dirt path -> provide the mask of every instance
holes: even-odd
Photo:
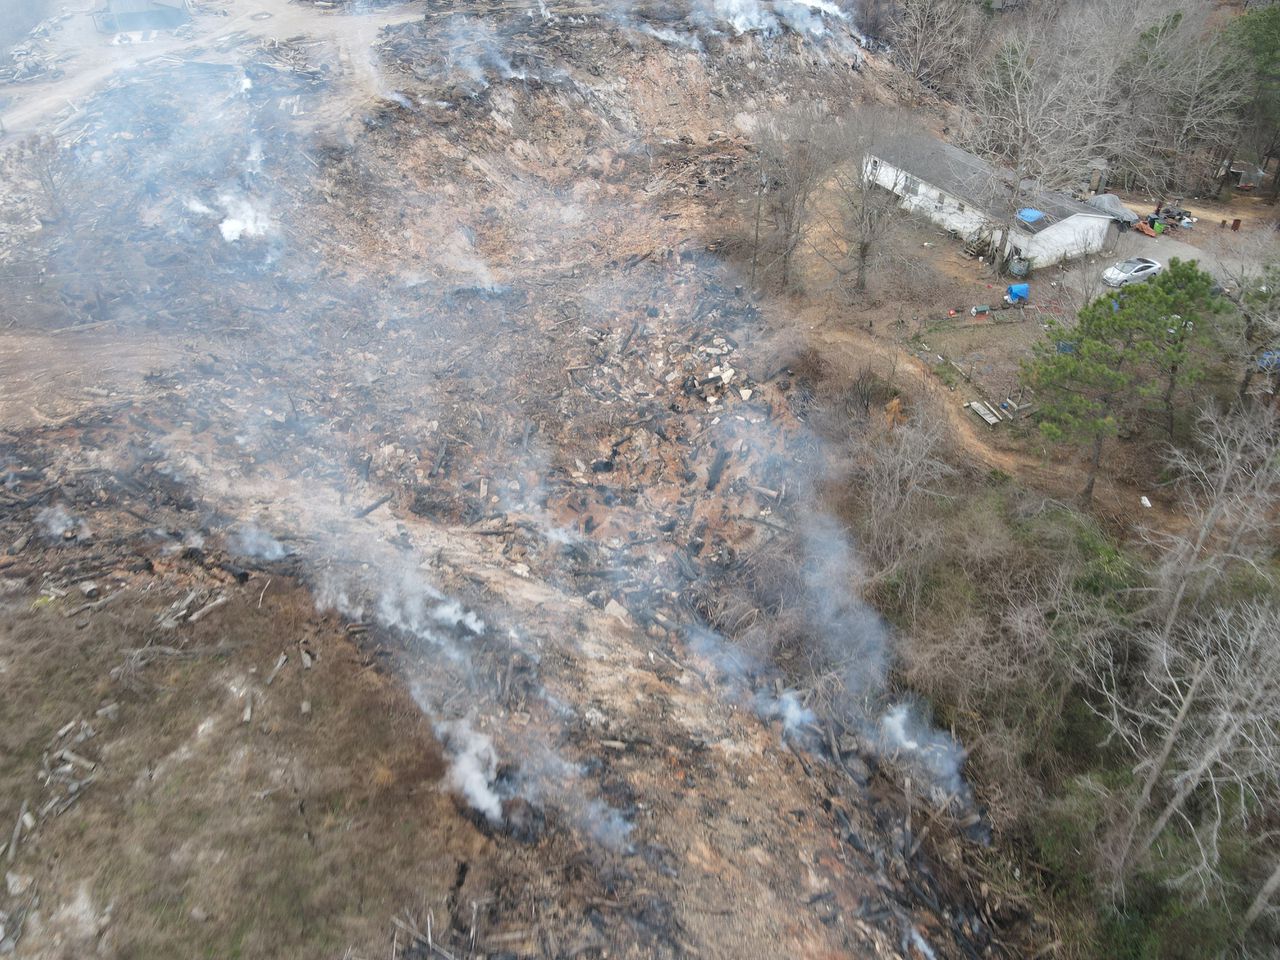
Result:
[[[98,404],[109,403],[117,397],[141,395],[147,374],[180,367],[189,350],[167,338],[132,336],[122,339],[109,325],[91,331],[42,334],[8,330],[0,336],[0,381],[5,385],[0,393],[0,423],[10,430],[50,425]]]
[[[1002,428],[989,427],[964,407],[961,391],[946,391],[923,361],[904,346],[831,321],[814,324],[809,339],[826,351],[852,365],[871,361],[900,384],[914,400],[946,419],[952,441],[971,458],[988,469],[1000,471],[1054,497],[1069,500],[1077,496],[1083,484],[1083,467],[1075,461],[1060,462],[1025,451],[999,447],[993,442],[992,431]],[[1121,483],[1103,473],[1099,476],[1095,492],[1095,509],[1126,526],[1133,523],[1140,511],[1142,522],[1169,529],[1181,526],[1186,521],[1175,505],[1147,490]],[[1154,506],[1143,509],[1139,499],[1146,494]]]

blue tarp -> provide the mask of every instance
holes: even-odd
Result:
[[[1017,215],[1019,219],[1027,223],[1035,223],[1045,218],[1045,213],[1033,208],[1024,208],[1019,210]]]
[[[1012,284],[1007,287],[1007,295],[1010,303],[1014,303],[1029,300],[1029,284],[1025,283]]]

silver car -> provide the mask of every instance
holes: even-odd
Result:
[[[1121,287],[1129,284],[1148,280],[1156,276],[1163,268],[1161,263],[1152,259],[1141,257],[1135,257],[1115,264],[1105,270],[1102,276],[1103,282],[1112,287]]]

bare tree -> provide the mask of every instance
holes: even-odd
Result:
[[[1121,827],[1113,864],[1119,890],[1171,827],[1181,826],[1198,854],[1178,879],[1197,884],[1206,892],[1217,884],[1218,836],[1229,810],[1247,810],[1247,804],[1228,804],[1228,793],[1252,802],[1280,773],[1280,611],[1273,602],[1251,601],[1212,610],[1180,628],[1168,639],[1157,629],[1137,638],[1146,656],[1133,690],[1114,660],[1101,666],[1099,686],[1108,722],[1139,758],[1134,770],[1141,778]]]
[[[1256,893],[1243,919],[1243,927],[1246,932],[1271,908],[1271,900],[1280,890],[1280,858],[1276,858],[1271,871]]]
[[[892,0],[864,0],[855,6],[857,13],[857,27],[872,38],[880,38],[889,27],[893,15],[895,4]]]
[[[1200,179],[1214,163],[1214,152],[1233,139],[1240,95],[1230,76],[1228,47],[1209,26],[1204,5],[1194,0],[1137,0],[1125,4],[1082,0],[1040,7],[1005,31],[991,57],[975,58],[964,89],[961,138],[972,151],[1002,163],[1011,173],[993,194],[1004,207],[1003,227],[1013,229],[1016,212],[1039,187],[1067,189],[1081,185],[1090,160],[1107,157],[1129,181],[1157,192]]]
[[[1178,533],[1153,535],[1164,551],[1154,578],[1162,616],[1158,635],[1168,641],[1189,598],[1201,604],[1214,586],[1233,570],[1247,566],[1264,577],[1266,558],[1274,547],[1276,532],[1280,527],[1275,511],[1280,502],[1280,417],[1269,408],[1238,408],[1226,414],[1207,410],[1200,417],[1192,450],[1171,449],[1167,460],[1183,491],[1190,524]]]
[[[819,109],[799,108],[787,114],[771,116],[762,121],[757,132],[757,153],[759,177],[756,192],[753,261],[753,284],[764,244],[767,239],[770,256],[765,266],[779,266],[781,286],[786,289],[792,285],[794,261],[810,220],[813,201],[832,164],[833,154],[827,119]],[[767,237],[761,238],[762,226],[770,228]]]
[[[1280,245],[1269,232],[1257,231],[1252,233],[1228,234],[1215,243],[1220,275],[1229,288],[1227,295],[1238,307],[1242,323],[1238,326],[1239,341],[1227,345],[1228,351],[1237,357],[1241,370],[1237,394],[1240,403],[1248,402],[1257,374],[1268,368],[1265,358],[1280,350]],[[1280,393],[1280,371],[1275,371],[1275,391]]]
[[[878,570],[869,582],[873,587],[894,584],[900,599],[914,601],[920,588],[919,577],[942,533],[936,513],[927,509],[944,496],[938,485],[955,471],[940,455],[945,446],[946,426],[940,419],[916,417],[904,424],[864,432],[854,442],[852,452],[853,475],[860,485],[864,509],[862,546]]]
[[[971,76],[966,93],[961,138],[968,148],[1001,164],[1005,169],[997,170],[992,183],[983,187],[988,205],[998,216],[997,228],[1002,237],[998,251],[1002,263],[1008,261],[1017,213],[1041,187],[1060,187],[1072,181],[1098,151],[1106,125],[1101,119],[1103,97],[1089,71],[1045,68],[1060,58],[1069,58],[1067,52],[1053,49],[1049,38],[1031,32],[1006,38],[993,57],[981,63]]]
[[[920,87],[942,92],[944,80],[958,73],[960,64],[966,62],[979,35],[980,17],[977,6],[968,0],[898,0],[895,11],[890,21],[890,34],[894,61],[913,82]]]
[[[44,218],[51,222],[65,222],[69,217],[74,206],[69,195],[75,170],[73,158],[61,147],[57,140],[49,136],[33,135],[11,148],[4,158],[7,175],[19,180],[26,180],[35,184],[42,202]]]
[[[815,205],[815,218],[823,227],[822,235],[811,243],[812,248],[859,294],[866,292],[868,275],[872,267],[883,259],[885,244],[895,225],[906,213],[893,190],[884,188],[877,179],[877,171],[869,162],[869,156],[875,144],[889,133],[902,129],[906,119],[897,112],[863,106],[832,130],[838,154],[845,161],[836,168],[831,180],[831,202]]]
[[[1230,68],[1231,48],[1207,21],[1208,10],[1204,5],[1180,0],[1155,2],[1140,3],[1119,23],[1110,12],[1094,12],[1093,23],[1108,30],[1118,56],[1108,95],[1112,105],[1106,115],[1114,122],[1107,141],[1113,158],[1133,183],[1158,194],[1212,181],[1218,152],[1229,149],[1238,137],[1238,114],[1243,98],[1238,81]]]

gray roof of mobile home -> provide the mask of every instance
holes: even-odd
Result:
[[[1006,168],[993,164],[954,145],[925,134],[913,133],[897,133],[879,140],[866,151],[912,176],[984,211],[1006,201],[1011,195],[1014,173]],[[1076,215],[1105,216],[1105,213],[1058,192],[1042,188],[1036,181],[1025,180],[1020,205],[1039,209],[1057,221]]]

